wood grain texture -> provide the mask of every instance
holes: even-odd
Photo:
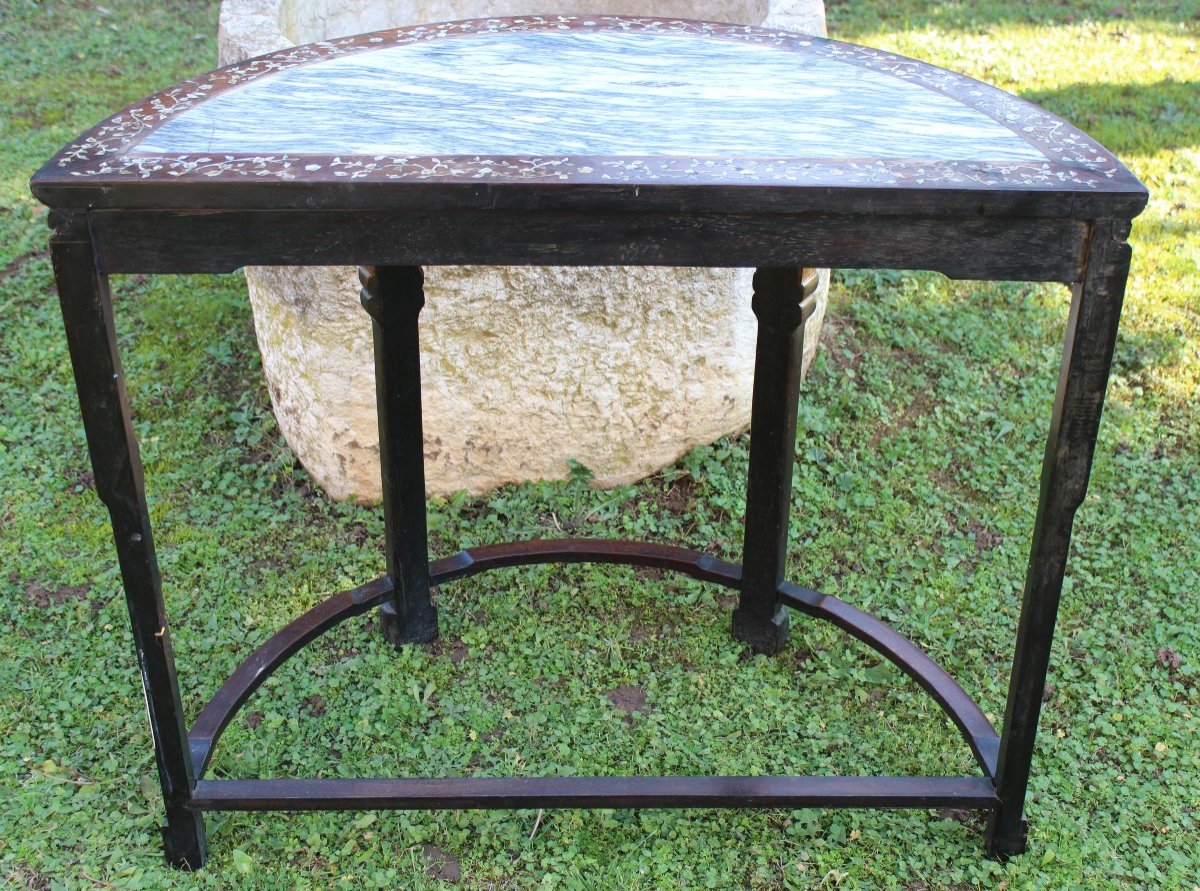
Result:
[[[1025,852],[1027,842],[1024,809],[1035,741],[1076,512],[1086,494],[1131,259],[1127,221],[1098,220],[1089,243],[1085,278],[1074,288],[1057,388],[1042,466],[1041,490],[1025,584],[997,768],[997,786],[1002,803],[993,816],[986,836],[989,853],[1002,859]]]
[[[97,211],[89,216],[105,272],[224,272],[246,265],[469,265],[473,264],[721,266],[802,265],[837,267],[931,269],[959,278],[1074,282],[1080,274],[1087,225],[1070,219],[933,218],[914,216],[694,214],[543,212],[403,212]]]
[[[432,641],[438,634],[437,612],[430,598],[421,386],[419,316],[424,305],[423,272],[419,266],[360,266],[361,303],[372,319],[387,569],[396,593],[381,606],[380,619],[383,633],[394,646]]]
[[[92,246],[76,225],[64,226],[51,241],[51,252],[67,339],[98,496],[108,508],[157,763],[167,822],[161,827],[166,857],[171,864],[192,870],[202,866],[206,855],[205,827],[202,818],[185,808],[194,783],[183,711],[144,486],[139,448],[133,425],[116,338],[111,295],[106,277],[96,267]]]
[[[758,653],[775,654],[787,637],[788,613],[779,600],[779,589],[784,580],[791,504],[801,357],[803,352],[804,324],[813,309],[812,295],[816,286],[816,270],[795,267],[759,268],[754,274],[752,307],[758,322],[756,345],[750,449],[743,540],[743,570],[738,603],[732,617],[732,635]]]
[[[703,807],[713,808],[784,807],[993,808],[996,794],[987,777],[725,777],[591,777],[284,779],[200,781],[190,806],[201,811],[416,809],[480,809]]]

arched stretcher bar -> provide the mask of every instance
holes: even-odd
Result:
[[[536,807],[741,807],[755,804],[781,806],[991,807],[997,801],[993,782],[999,739],[986,716],[959,684],[916,645],[876,619],[837,598],[785,582],[779,595],[782,603],[808,615],[832,622],[881,654],[926,689],[962,733],[984,774],[978,777],[610,777],[428,779],[198,780],[191,806],[204,810],[307,809],[381,807],[393,808]],[[698,552],[664,545],[602,540],[569,539],[508,543],[465,550],[430,564],[430,581],[435,586],[496,568],[546,563],[610,563],[666,569],[737,590],[741,581],[741,567]],[[220,735],[244,702],[289,657],[328,630],[387,601],[396,592],[386,577],[326,599],[267,640],[234,671],[203,710],[188,737],[194,776],[202,778]]]

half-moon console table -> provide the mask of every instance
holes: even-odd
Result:
[[[295,48],[214,72],[156,93],[83,134],[34,175],[32,191],[51,208],[52,256],[98,494],[109,508],[142,675],[166,809],[163,843],[170,863],[195,869],[205,861],[204,811],[399,808],[634,807],[960,807],[990,811],[987,851],[1001,858],[1026,849],[1024,800],[1073,518],[1086,490],[1130,259],[1126,237],[1148,194],[1138,180],[1098,143],[1035,106],[966,77],[881,51],[791,33],[722,24],[596,16],[553,16],[472,21],[404,28]],[[961,732],[980,767],[979,776],[203,779],[214,745],[240,705],[289,655],[346,618],[378,608],[383,630],[397,646],[438,635],[430,588],[495,567],[583,560],[660,567],[737,590],[732,635],[760,652],[775,653],[787,634],[788,608],[831,621],[893,662],[931,694]],[[753,309],[759,322],[742,564],[672,546],[593,540],[535,541],[481,547],[430,562],[427,555],[418,329],[424,264],[755,266]],[[800,354],[816,266],[927,269],[960,278],[1067,282],[1073,294],[1049,436],[1002,736],[962,688],[912,642],[847,603],[784,580]],[[267,640],[228,678],[189,731],[185,725],[107,284],[110,273],[220,273],[247,265],[361,265],[364,306],[374,323],[386,535],[387,575],[323,602]]]

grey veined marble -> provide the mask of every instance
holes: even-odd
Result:
[[[1002,124],[956,100],[924,86],[849,64],[787,49],[690,35],[611,32],[503,32],[389,47],[289,69],[213,96],[160,125],[135,148],[134,154],[234,153],[454,155],[672,156],[738,158],[897,158],[950,161],[1044,161],[1043,155]]]

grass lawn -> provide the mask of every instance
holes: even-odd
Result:
[[[1152,203],[1133,228],[1134,266],[1089,497],[1079,513],[1029,802],[1030,852],[1003,865],[982,859],[981,821],[961,812],[731,811],[483,812],[217,815],[210,819],[210,866],[191,876],[164,867],[157,837],[159,793],[106,513],[94,494],[47,256],[45,214],[27,193],[29,174],[61,144],[117,107],[214,64],[217,4],[6,0],[0,6],[0,626],[0,888],[905,888],[1194,888],[1200,884],[1200,313],[1200,4],[1194,0],[827,0],[831,33],[956,68],[1045,105],[1110,146],[1150,186]],[[436,646],[390,652],[369,619],[352,621],[304,651],[256,695],[220,742],[214,776],[833,772],[846,773],[969,772],[972,763],[959,737],[915,684],[834,629],[793,617],[793,639],[780,658],[747,657],[728,635],[730,598],[696,582],[618,567],[508,569],[449,586],[439,593],[444,635]],[[802,392],[790,576],[850,600],[896,626],[943,662],[999,724],[1067,301],[1064,287],[953,282],[932,274],[840,272],[820,354]],[[241,277],[128,277],[115,280],[116,308],[189,717],[256,643],[323,597],[383,573],[378,511],[330,502],[314,489],[281,440],[264,387]],[[599,493],[582,483],[532,484],[430,504],[435,551],[554,532],[676,541],[736,559],[748,444],[744,436],[701,448],[639,486]]]

